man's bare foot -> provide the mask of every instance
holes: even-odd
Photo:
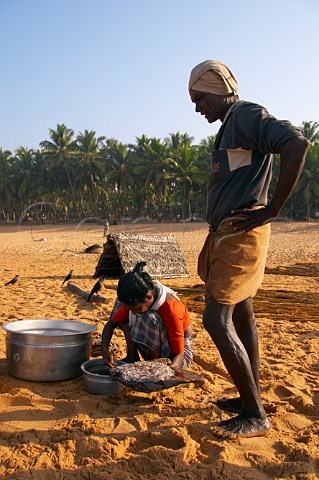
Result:
[[[239,398],[234,398],[226,399],[228,398],[218,399],[215,403],[220,410],[236,413],[240,413],[242,408],[242,404],[240,398],[238,397]]]
[[[223,438],[228,438],[232,439],[240,437],[248,437],[265,436],[270,428],[270,423],[267,418],[261,419],[263,418],[250,417],[239,415],[238,416],[219,422],[218,426],[211,429],[212,434],[218,437]]]

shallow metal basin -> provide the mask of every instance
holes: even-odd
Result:
[[[38,319],[36,320],[23,320],[9,323],[2,326],[6,333],[6,347],[8,372],[13,376],[21,379],[35,381],[58,381],[72,379],[81,375],[81,364],[90,358],[92,339],[92,332],[97,329],[94,325],[68,320],[52,320]]]
[[[105,395],[109,395],[121,393],[125,387],[124,385],[111,375],[108,367],[104,364],[103,359],[93,359],[85,362],[81,365],[81,369],[83,373],[83,379],[85,387],[88,392],[92,394]],[[125,362],[117,361],[117,365],[123,364]]]

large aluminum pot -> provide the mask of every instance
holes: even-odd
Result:
[[[95,326],[71,320],[43,320],[24,320],[8,323],[1,327],[7,332],[6,339],[7,365],[9,373],[13,376],[21,379],[35,381],[58,381],[71,379],[81,375],[81,364],[90,358],[92,339],[92,331],[97,330]]]

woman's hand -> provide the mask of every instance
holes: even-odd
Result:
[[[107,347],[102,345],[102,349],[101,347],[103,360],[108,367],[113,368],[115,367],[114,360],[114,356],[112,350],[109,346]]]

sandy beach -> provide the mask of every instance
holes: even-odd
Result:
[[[153,223],[110,226],[110,234],[120,232],[173,235],[177,240],[185,257],[190,277],[165,280],[165,284],[175,289],[189,308],[194,326],[194,362],[190,368],[204,377],[203,385],[189,384],[147,394],[126,388],[121,394],[109,396],[88,394],[81,377],[61,382],[34,382],[17,379],[7,373],[5,331],[1,328],[0,359],[0,479],[19,480],[31,479],[42,480],[140,480],[144,479],[235,480],[239,479],[262,480],[270,479],[309,480],[319,478],[319,327],[319,223],[274,222],[272,226],[272,234],[264,281],[254,301],[260,339],[262,396],[272,428],[266,437],[226,440],[215,437],[211,431],[221,417],[226,419],[231,416],[219,410],[213,402],[218,398],[237,394],[215,347],[200,322],[205,303],[198,300],[203,291],[203,285],[196,272],[197,257],[207,234],[207,225],[203,223]],[[22,319],[70,319],[96,325],[96,336],[101,333],[115,300],[117,280],[107,280],[101,293],[109,303],[89,303],[69,290],[62,282],[69,270],[74,269],[74,283],[89,292],[96,280],[92,278],[101,253],[84,254],[84,246],[104,243],[103,226],[85,223],[81,225],[0,225],[1,281],[0,325]],[[119,346],[119,355],[124,354],[124,340],[118,332],[115,339]],[[2,286],[17,274],[21,275],[15,285]]]

